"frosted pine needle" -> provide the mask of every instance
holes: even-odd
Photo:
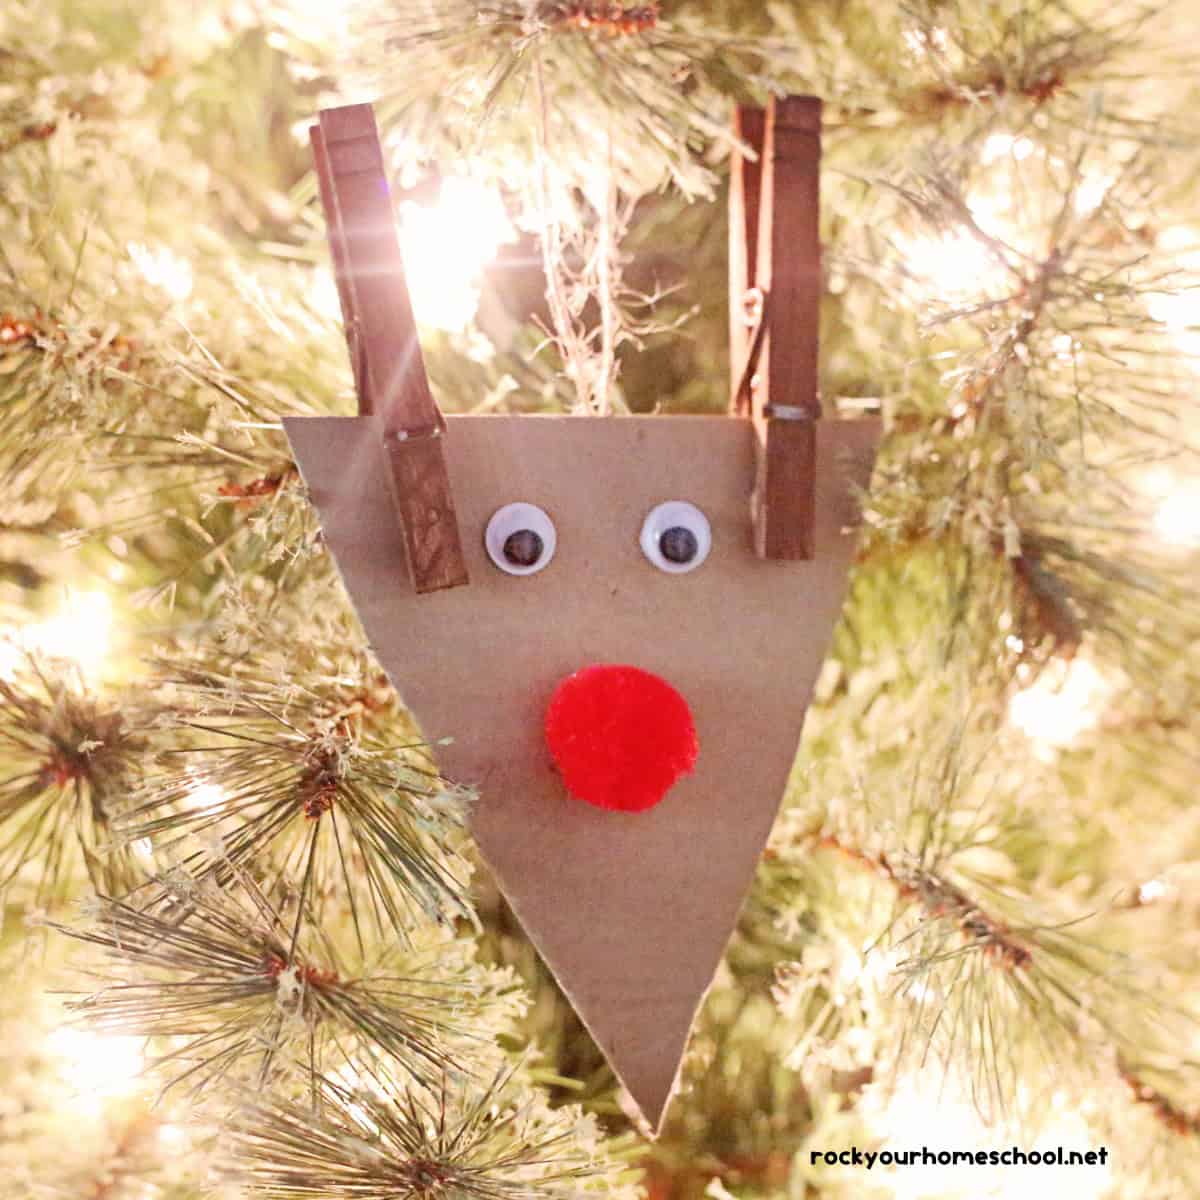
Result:
[[[355,691],[341,675],[323,687],[280,698],[277,680],[288,677],[288,662],[264,666],[261,678],[252,671],[186,670],[172,681],[190,718],[180,722],[194,744],[166,752],[175,762],[190,761],[188,770],[156,779],[121,820],[118,832],[128,841],[153,838],[164,852],[180,854],[187,873],[225,886],[238,870],[253,864],[275,900],[295,899],[299,910],[331,902],[349,911],[360,949],[365,946],[364,924],[387,937],[401,936],[422,919],[448,924],[457,918],[475,919],[465,892],[468,869],[454,843],[462,828],[462,797],[431,768],[425,746],[414,738],[399,736],[392,694],[369,678]]]
[[[547,1129],[528,1111],[502,1100],[511,1072],[505,1072],[484,1089],[469,1095],[450,1094],[444,1088],[424,1099],[413,1093],[393,1096],[390,1082],[376,1075],[368,1076],[363,1087],[350,1088],[328,1079],[321,1081],[321,1111],[273,1100],[245,1108],[230,1130],[229,1147],[239,1164],[235,1177],[249,1196],[277,1200],[301,1200],[306,1197],[352,1196],[359,1200],[387,1200],[438,1195],[464,1200],[543,1200],[578,1195],[588,1177],[600,1169],[569,1123]]]
[[[345,1063],[349,1056],[387,1056],[405,1076],[428,1084],[446,1070],[467,1073],[455,1056],[467,1043],[480,1041],[471,1033],[492,996],[464,971],[410,958],[404,977],[373,971],[348,979],[329,940],[311,931],[297,940],[281,916],[248,881],[224,894],[212,885],[180,888],[178,880],[167,885],[164,903],[142,911],[118,899],[98,899],[93,923],[83,928],[55,927],[104,951],[103,988],[69,1006],[94,1029],[105,1034],[174,1039],[174,1047],[153,1065],[166,1080],[164,1091],[180,1084],[196,1096],[227,1076],[265,1083],[299,1066],[309,1077]],[[178,918],[186,895],[187,918]]]
[[[37,862],[41,873],[35,894],[39,904],[66,895],[81,864],[95,887],[119,895],[145,877],[137,868],[133,848],[111,846],[111,828],[121,804],[138,777],[146,741],[138,730],[142,719],[137,705],[128,697],[121,701],[104,701],[91,694],[76,671],[64,662],[44,663],[26,655],[11,678],[0,676],[0,750],[6,769],[0,780],[0,890],[11,883],[26,864]]]

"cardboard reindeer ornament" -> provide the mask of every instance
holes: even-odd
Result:
[[[441,416],[429,393],[404,280],[373,113],[364,105],[324,111],[312,135],[360,403],[359,417],[288,419],[285,428],[332,554],[378,658],[429,740],[454,737],[437,755],[444,774],[480,790],[471,825],[481,851],[517,915],[650,1125],[657,1130],[673,1088],[692,1021],[721,957],[782,799],[809,698],[841,607],[854,546],[855,491],[869,476],[879,431],[876,420],[817,421],[816,321],[820,276],[816,218],[820,102],[792,98],[739,114],[741,136],[759,149],[759,163],[736,159],[731,214],[731,308],[735,362],[732,416]]]

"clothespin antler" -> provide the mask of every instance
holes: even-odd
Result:
[[[817,421],[820,415],[817,369],[821,273],[819,230],[819,182],[821,101],[815,97],[791,96],[770,101],[766,109],[740,105],[735,114],[735,134],[756,152],[757,163],[734,151],[730,192],[730,260],[731,412],[753,419],[757,442],[753,514],[755,548],[760,557],[774,559],[812,559],[814,552]]]
[[[363,104],[323,110],[310,135],[361,415],[380,418],[413,585],[418,594],[468,583],[443,447],[446,425],[429,388],[406,283],[379,138],[372,106]]]

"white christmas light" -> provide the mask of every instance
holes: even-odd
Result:
[[[59,614],[49,619],[8,630],[0,640],[0,677],[11,678],[27,653],[72,660],[84,675],[94,675],[102,667],[108,654],[112,622],[112,606],[107,596],[100,592],[69,592]]]
[[[273,0],[269,9],[269,22],[321,46],[327,52],[343,46],[349,38],[351,25],[356,8],[361,7],[361,0]],[[286,43],[277,35],[269,35],[269,41],[281,45]],[[252,9],[252,17],[256,24],[262,20],[261,15]]]
[[[990,245],[978,233],[966,228],[956,232],[939,235],[922,235],[901,240],[898,244],[909,274],[918,284],[920,298],[952,303],[1002,296],[1015,285],[999,249],[1000,245],[1020,247],[1020,234],[1006,218],[1001,202],[982,196],[974,196],[968,202],[971,217],[978,231],[996,240],[997,246]]]
[[[1075,343],[1074,339],[1070,334],[1064,333],[1055,336],[1052,341],[1052,349],[1057,360],[1064,362],[1071,362],[1073,358]]]
[[[1157,466],[1143,473],[1137,481],[1138,488],[1155,506],[1153,529],[1156,536],[1165,543],[1172,546],[1187,547],[1200,545],[1200,479],[1181,478],[1165,466]]]
[[[1027,137],[1022,136],[1018,137],[1003,133],[994,133],[987,138],[982,151],[982,160],[984,164],[989,164],[1005,156],[1010,156],[1022,162],[1036,149],[1035,143]]]
[[[911,274],[926,283],[934,298],[947,302],[953,302],[987,294],[991,290],[990,285],[1001,275],[996,259],[978,239],[966,233],[933,237],[919,237],[907,242],[903,248]]]
[[[988,1126],[968,1099],[931,1070],[891,1093],[878,1097],[886,1106],[872,1122],[882,1140],[880,1149],[903,1150],[1006,1150],[1015,1147],[1025,1152],[1054,1154],[1058,1148],[1083,1153],[1095,1149],[1086,1122],[1064,1095],[1052,1098],[1049,1116],[1039,1135],[1031,1139],[1002,1124]],[[995,1164],[910,1165],[889,1171],[886,1178],[897,1200],[1101,1200],[1112,1184],[1111,1168],[1107,1162],[1093,1165]]]
[[[188,1148],[190,1141],[186,1127],[171,1123],[164,1123],[158,1127],[157,1134],[160,1144],[167,1150],[173,1153],[178,1153]]]
[[[309,294],[309,298],[315,310],[331,320],[340,322],[342,318],[341,304],[336,282],[332,272],[327,268],[320,266],[314,269]]]
[[[1104,702],[1113,690],[1112,684],[1085,657],[1077,656],[1070,661],[1056,660],[1047,666],[1032,685],[1015,694],[1009,703],[1009,721],[1029,738],[1038,757],[1050,762],[1059,749],[1070,745],[1081,735],[1098,724]]]
[[[210,783],[200,783],[189,790],[186,803],[193,811],[204,813],[211,813],[220,808],[227,798],[225,791],[218,785]]]
[[[72,659],[86,673],[91,673],[100,667],[107,655],[112,624],[112,605],[106,594],[100,592],[82,592],[69,594],[64,610],[57,616],[32,628],[29,634],[31,645],[49,655]]]
[[[1115,177],[1106,173],[1085,171],[1075,192],[1073,203],[1076,212],[1082,216],[1087,216],[1099,208],[1115,181]]]
[[[1154,903],[1167,895],[1169,889],[1167,884],[1161,879],[1155,878],[1145,882],[1138,887],[1138,901],[1142,904]]]
[[[1189,290],[1176,293],[1162,293],[1150,295],[1146,300],[1147,309],[1154,320],[1164,325],[1171,333],[1176,344],[1184,355],[1195,360],[1200,364],[1200,290]]]
[[[376,1098],[383,1098],[385,1094],[380,1086],[380,1081],[368,1074],[365,1078],[352,1064],[348,1062],[330,1072],[330,1077],[341,1091],[346,1110],[362,1128],[373,1134],[378,1134],[379,1127],[364,1105],[357,1103],[354,1097],[370,1093]]]
[[[163,291],[174,301],[181,302],[191,294],[193,287],[193,271],[189,262],[166,247],[151,248],[143,243],[131,242],[127,245],[128,253],[141,274],[149,283]]]
[[[905,29],[902,36],[905,44],[913,57],[917,57],[935,52],[941,54],[947,49],[949,42],[947,30],[942,27],[922,27]]]
[[[445,178],[436,204],[427,207],[408,200],[400,205],[399,226],[404,270],[417,322],[451,331],[461,329],[473,318],[480,298],[480,281],[483,270],[494,258],[501,245],[515,240],[516,235],[498,192],[468,178]]]
[[[7,630],[0,638],[0,679],[12,679],[16,673],[24,657],[19,630]]]
[[[1152,317],[1176,333],[1186,333],[1192,325],[1200,328],[1200,291],[1188,290],[1175,293],[1153,293],[1147,299],[1147,307]]]
[[[1154,518],[1154,529],[1158,536],[1167,543],[1181,546],[1200,545],[1200,483],[1175,490],[1163,500]]]
[[[107,1101],[132,1094],[139,1090],[138,1079],[144,1065],[140,1039],[133,1037],[99,1035],[73,1028],[59,1028],[48,1036],[45,1043],[48,1051],[58,1062],[57,1074],[77,1097],[81,1109],[97,1114]]]
[[[1146,297],[1146,307],[1151,317],[1166,327],[1182,353],[1195,361],[1196,368],[1200,371],[1200,231],[1189,227],[1173,226],[1162,231],[1157,238],[1158,247],[1169,254],[1178,271],[1190,273],[1190,279],[1181,280],[1178,290],[1151,294]]]

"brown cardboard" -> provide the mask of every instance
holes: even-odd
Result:
[[[466,587],[417,596],[408,585],[378,417],[288,419],[285,428],[346,586],[381,663],[428,738],[454,737],[437,755],[446,776],[480,789],[472,824],[480,849],[524,926],[651,1126],[660,1126],[694,1015],[717,967],[782,797],[811,693],[841,607],[855,539],[842,532],[856,517],[848,481],[866,482],[879,434],[878,421],[820,422],[815,560],[765,561],[755,556],[748,500],[755,476],[752,422],[724,417],[449,417],[444,445],[471,583]],[[602,811],[566,795],[543,740],[543,710],[560,678],[592,662],[630,664],[657,673],[683,694],[691,708],[701,745],[696,766],[649,812],[630,814]],[[705,564],[689,574],[664,575],[643,558],[638,536],[647,511],[665,499],[687,499],[705,511],[713,530],[713,548]],[[554,560],[538,574],[516,577],[499,571],[486,556],[482,532],[494,510],[517,499],[541,506],[555,521],[558,543]]]

